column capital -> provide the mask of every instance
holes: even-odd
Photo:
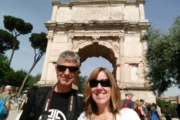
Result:
[[[45,37],[49,40],[47,41],[53,41],[53,38],[55,37],[48,35]]]

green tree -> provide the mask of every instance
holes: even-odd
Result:
[[[12,49],[11,47],[12,51],[10,58],[10,62],[9,63],[10,65],[15,51],[16,50],[19,48],[19,41],[17,39],[18,36],[26,34],[31,33],[32,28],[33,30],[33,25],[32,27],[31,23],[26,22],[23,20],[22,19],[11,16],[4,16],[4,27],[10,32],[13,37],[12,41],[13,39]]]
[[[1,54],[0,55],[0,85],[4,85],[6,78],[6,74],[11,68],[9,66],[9,61],[7,57],[5,55]]]
[[[36,74],[38,75],[34,76],[29,77],[29,78],[26,83],[27,86],[30,87],[31,87],[40,80],[41,76],[41,74]]]
[[[87,79],[87,76],[83,76],[79,75],[78,78],[78,90],[82,92],[84,91],[84,86]]]
[[[35,54],[33,63],[31,67],[27,73],[26,77],[25,77],[18,93],[18,97],[20,95],[23,88],[28,78],[28,77],[33,69],[37,63],[45,53],[46,52],[47,42],[48,41],[46,37],[46,33],[42,32],[40,34],[36,33],[32,33],[29,39],[31,43],[31,45],[34,49],[34,54]]]
[[[164,111],[165,105],[168,105],[169,108],[173,117],[177,117],[176,109],[177,105],[178,104],[174,104],[173,102],[173,104],[168,101],[162,100],[158,98],[156,101],[157,107],[158,105],[161,109],[162,114],[164,115]]]
[[[21,69],[22,70],[18,70],[16,71],[12,69],[8,72],[7,71],[5,84],[8,84],[13,86],[20,87],[22,82],[23,82],[23,80],[25,77],[27,73],[26,71]]]
[[[167,33],[163,33],[162,31],[155,29],[151,28],[149,29],[147,34],[143,37],[143,40],[146,40],[148,44],[148,49],[146,55],[147,62],[148,64],[149,70],[146,74],[146,79],[148,79],[150,83],[151,87],[154,91],[157,91],[159,95],[163,93],[165,91],[170,87],[173,86],[177,86],[180,88],[180,41],[180,17],[177,17]]]
[[[13,37],[8,31],[0,29],[0,54],[4,54],[4,52],[11,49],[13,45]],[[18,46],[19,44],[17,40],[16,46],[17,44],[16,49],[18,49]]]

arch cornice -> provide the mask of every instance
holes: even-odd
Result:
[[[92,37],[88,36],[71,36],[68,38],[71,38],[70,42],[71,41],[73,43],[72,48],[73,51],[78,52],[80,48],[81,49],[82,49],[86,46],[92,45],[95,44],[104,46],[113,51],[114,54],[116,58],[119,58],[119,52],[120,54],[119,46],[121,38],[118,36],[90,36]]]

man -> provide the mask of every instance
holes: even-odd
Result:
[[[166,120],[172,120],[172,115],[170,110],[167,104],[164,106],[164,112]]]
[[[0,98],[5,98],[6,102],[5,105],[7,109],[7,114],[3,116],[0,116],[0,120],[6,120],[9,114],[9,112],[11,108],[10,104],[11,94],[11,87],[12,86],[9,85],[5,86],[4,91],[1,95],[0,93]]]
[[[122,100],[124,107],[128,107],[129,108],[134,109],[134,102],[130,99],[132,99],[133,95],[131,92],[127,91],[125,94],[125,99]]]
[[[82,109],[82,103],[84,102],[78,102],[79,98],[79,97],[76,91],[72,89],[72,85],[74,81],[78,78],[78,74],[80,73],[80,59],[78,55],[74,52],[70,51],[65,51],[60,54],[60,55],[55,66],[57,77],[58,80],[55,86],[50,88],[46,93],[45,97],[44,97],[42,102],[37,100],[41,98],[41,94],[46,91],[41,91],[41,93],[37,95],[37,94],[32,97],[34,93],[35,92],[32,92],[28,99],[28,101],[26,105],[20,118],[20,120],[77,120],[77,119],[80,114],[80,109]],[[35,107],[40,106],[37,108]],[[38,88],[41,89],[42,89],[43,88]]]
[[[145,101],[142,99],[140,99],[140,103],[146,116],[147,116],[148,111],[146,105],[145,106]]]

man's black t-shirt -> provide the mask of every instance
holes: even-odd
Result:
[[[72,94],[72,92],[71,91],[67,93],[58,93],[54,91],[53,94],[53,96],[51,101],[50,108],[48,114],[48,119],[53,120],[67,120],[67,115],[68,107],[69,99]],[[77,120],[78,115],[77,110],[75,110],[73,115],[73,119],[71,120]],[[76,104],[75,103],[75,108],[78,109],[76,106],[78,105]],[[41,115],[39,119],[40,120],[41,120]],[[76,100],[75,102],[77,102]]]
[[[73,118],[70,120],[77,120],[78,117],[82,111],[83,103],[83,101],[79,102],[80,101],[76,102],[78,101],[76,100],[81,98],[82,101],[82,95],[81,97],[77,95],[76,96],[77,92],[76,90],[71,90],[70,92],[64,93],[58,93],[54,91],[53,92],[52,98],[51,100],[50,107],[48,113],[48,119],[46,120],[68,120],[67,118],[68,106],[70,98],[73,93],[75,93],[74,106]],[[34,103],[37,103],[36,99],[38,98],[34,97],[33,96],[37,96],[36,93],[34,95],[29,98],[26,106],[20,118],[20,120],[42,120],[42,115],[43,109],[45,105],[46,100],[45,102],[46,95],[43,96],[45,97],[38,106],[40,107],[36,108],[35,107],[33,114],[34,114],[33,117],[30,117],[32,113],[32,106],[31,102],[34,101],[33,105],[34,107]]]

